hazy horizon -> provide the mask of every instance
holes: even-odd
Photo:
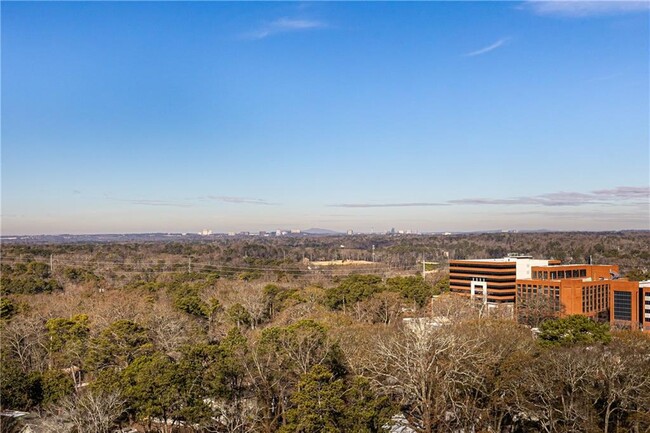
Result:
[[[650,11],[648,2],[444,2],[422,3],[10,2],[2,4],[2,235],[229,231],[323,228],[341,231],[382,232],[391,229],[425,232],[543,229],[565,231],[650,230]]]
[[[624,232],[647,232],[649,229],[593,230],[550,230],[541,228],[539,229],[491,229],[477,230],[455,231],[448,232],[442,231],[431,231],[407,233],[398,233],[396,228],[395,235],[402,236],[412,236],[443,235],[448,233],[455,235],[478,233],[537,233],[541,232],[558,233],[601,233]],[[201,232],[184,232],[180,231],[170,232],[135,232],[98,232],[76,233],[31,233],[1,234],[4,239],[27,237],[52,236],[125,236],[148,235],[172,235],[176,236],[193,235],[199,236]],[[231,231],[229,232],[214,232],[208,236],[244,236],[244,233],[248,233],[251,237],[259,236],[259,231],[263,231],[271,234],[280,229],[264,230],[258,230],[253,229],[236,232]],[[291,233],[282,236],[298,236],[302,235],[311,236],[349,236],[345,231],[334,231],[324,234],[311,234],[304,232],[312,228],[300,229],[302,233]],[[389,234],[390,229],[386,230],[370,232],[363,231],[357,232],[353,232],[352,235],[371,235],[384,236]],[[323,227],[313,227],[313,229],[321,229],[330,230]],[[284,231],[290,228],[283,228]]]

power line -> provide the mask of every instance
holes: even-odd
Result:
[[[190,257],[187,263],[188,272],[200,270],[204,272],[215,271],[252,271],[314,274],[318,273],[337,274],[346,274],[352,272],[380,272],[388,270],[395,271],[401,271],[412,270],[412,267],[395,267],[378,264],[371,267],[322,267],[309,269],[262,266],[237,266],[204,262],[192,262]],[[124,273],[138,273],[142,272],[169,273],[182,272],[184,265],[181,261],[161,263],[157,262],[123,261],[100,261],[63,258],[56,258],[57,265],[80,266],[97,270],[99,266],[109,266],[118,268],[117,271]],[[38,259],[31,259],[15,257],[2,257],[0,263],[29,263],[39,261]],[[51,256],[50,265],[52,270],[54,265],[54,258]],[[119,269],[121,267],[128,269]]]

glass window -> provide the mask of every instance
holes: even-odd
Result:
[[[614,291],[614,319],[616,320],[631,321],[632,303],[631,294],[630,292]]]

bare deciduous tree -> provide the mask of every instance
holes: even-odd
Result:
[[[56,433],[109,433],[117,419],[123,414],[124,401],[117,393],[96,392],[89,389],[79,394],[64,398],[54,407],[50,409],[50,415],[44,423],[47,430]]]
[[[517,319],[519,323],[523,323],[533,327],[539,327],[543,321],[557,317],[562,311],[564,307],[551,295],[536,294],[538,295],[528,295],[521,299],[518,298],[516,310],[517,310]]]
[[[595,348],[578,346],[569,348],[559,348],[547,351],[530,363],[522,376],[526,380],[522,384],[522,392],[519,409],[523,418],[530,420],[543,432],[552,433],[563,433],[598,430],[593,402],[598,398],[596,383],[598,368],[598,354]]]
[[[444,318],[453,323],[471,320],[476,320],[480,315],[480,305],[476,302],[465,297],[452,293],[446,293],[433,300],[430,306],[431,310],[430,313],[432,317]]]
[[[254,401],[250,400],[232,399],[227,400],[219,400],[212,403],[212,406],[216,413],[216,416],[211,426],[206,427],[207,432],[224,433],[252,433],[258,430],[257,423],[260,411]]]
[[[448,327],[436,328],[428,321],[421,321],[401,328],[392,335],[377,342],[374,361],[367,366],[369,375],[386,393],[394,396],[399,402],[411,428],[418,432],[429,433],[442,429],[448,429],[457,423],[457,413],[462,411],[458,408],[465,403],[457,390],[462,387],[469,388],[480,386],[479,379],[474,367],[482,362],[481,342],[473,336],[463,336],[454,332]]]
[[[352,314],[358,322],[375,323],[379,323],[387,325],[396,321],[400,316],[404,303],[400,294],[395,292],[386,291],[375,294],[367,299],[354,304],[352,309]]]
[[[641,431],[641,424],[648,432],[650,425],[650,338],[639,333],[620,333],[610,346],[602,348],[598,356],[598,380],[604,407],[602,416],[604,433],[628,428],[634,431]]]
[[[157,303],[152,306],[149,315],[144,323],[146,327],[150,330],[155,346],[165,353],[175,358],[178,358],[182,346],[196,340],[200,337],[201,333],[194,322],[186,315],[174,310],[169,304]]]
[[[23,316],[22,315],[15,318],[4,326],[2,330],[2,349],[5,353],[18,361],[21,367],[24,372],[35,371],[44,371],[47,367],[48,358],[47,355],[47,339],[44,326],[44,320],[35,315]]]
[[[254,329],[263,322],[267,313],[266,306],[263,295],[262,288],[255,285],[245,285],[236,292],[236,302],[240,303],[248,312],[251,317],[251,327]]]

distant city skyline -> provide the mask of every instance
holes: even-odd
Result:
[[[650,11],[648,2],[523,2],[342,3],[98,2],[5,2],[2,6],[2,235],[57,234],[230,231],[323,228],[346,232],[385,232],[392,228],[424,232],[499,230],[601,230],[650,229]]]

